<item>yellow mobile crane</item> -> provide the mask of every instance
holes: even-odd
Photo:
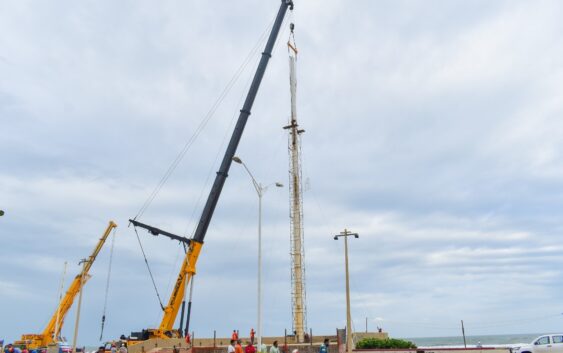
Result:
[[[65,295],[61,300],[55,312],[47,325],[41,334],[23,334],[20,341],[15,341],[14,345],[22,347],[26,347],[30,350],[47,347],[51,344],[56,343],[59,339],[60,332],[66,315],[71,307],[74,299],[81,290],[83,285],[89,278],[88,272],[113,228],[117,228],[117,224],[111,221],[100,239],[91,255],[87,258],[82,271],[75,277]]]
[[[292,10],[294,5],[292,0],[282,0],[279,9],[260,60],[230,140],[201,216],[193,238],[189,239],[176,235],[142,223],[134,219],[129,220],[132,225],[146,229],[155,236],[160,234],[181,242],[188,247],[176,282],[166,307],[163,307],[163,317],[158,329],[148,329],[132,334],[130,343],[135,343],[135,340],[144,340],[152,338],[164,338],[179,337],[189,332],[189,321],[191,309],[191,294],[193,286],[193,277],[196,272],[196,265],[203,243],[208,228],[231,165],[234,156],[253,105],[255,99],[283,21],[288,9]],[[184,297],[186,286],[189,282],[190,286],[190,297],[187,314],[185,331],[183,328],[183,316],[180,320],[180,329],[174,329],[174,325]]]

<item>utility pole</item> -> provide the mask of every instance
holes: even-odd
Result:
[[[86,267],[89,262],[89,260],[85,259],[83,259],[78,263],[83,265],[83,269],[81,274],[79,298],[77,308],[75,326],[73,339],[72,352],[76,352],[77,339],[78,333],[81,306],[83,290],[84,282],[84,275],[86,272]]]
[[[462,335],[463,335],[464,347],[467,348],[466,339],[464,327],[464,323],[462,319],[461,321]]]
[[[57,342],[58,341],[60,326],[59,328],[60,316],[60,304],[57,308],[56,320],[55,325],[55,329],[53,333],[53,341]],[[61,302],[63,297],[64,283],[66,273],[67,269],[67,263],[66,260],[64,263],[64,267],[59,294],[59,302]]]
[[[347,318],[346,337],[346,352],[351,353],[353,349],[353,343],[351,323],[350,298],[349,277],[348,254],[348,237],[353,235],[355,239],[360,237],[357,233],[352,233],[346,229],[339,234],[334,236],[334,240],[338,240],[339,237],[344,237],[345,251],[345,266],[346,288],[346,314]]]

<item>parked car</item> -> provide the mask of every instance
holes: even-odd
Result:
[[[563,353],[563,334],[550,334],[546,335],[543,335],[535,339],[531,344],[518,347],[515,347],[512,349],[513,353]]]

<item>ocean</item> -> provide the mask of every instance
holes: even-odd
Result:
[[[531,343],[536,338],[543,334],[507,334],[505,335],[493,335],[471,336],[466,336],[467,346],[475,347],[479,342],[484,346],[510,346],[523,343]],[[464,347],[463,336],[454,336],[452,337],[428,337],[402,338],[414,343],[419,347],[438,347],[442,346],[455,347]]]

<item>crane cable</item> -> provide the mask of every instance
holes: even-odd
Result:
[[[114,245],[115,242],[116,228],[114,228],[112,238],[110,250],[110,254],[109,261],[107,277],[106,282],[105,295],[101,325],[101,331],[99,340],[102,341],[105,322],[108,297],[109,290],[110,280],[112,265]]]
[[[245,97],[245,93],[250,85],[253,77],[249,76],[248,80],[244,85],[244,89],[233,110],[234,111],[229,125],[230,128],[225,131],[224,135],[219,148],[217,150],[214,161],[209,170],[203,187],[200,189],[200,193],[193,209],[190,217],[183,234],[187,235],[190,227],[197,211],[201,205],[201,201],[204,195],[204,191],[208,189],[209,183],[214,170],[217,166],[217,163],[221,155],[228,138],[239,112],[235,109],[240,106]],[[260,59],[258,56],[253,63],[253,67],[257,66]],[[195,223],[190,234],[194,234],[198,224]],[[260,48],[257,44],[253,50],[253,54]],[[261,37],[263,39],[268,31],[265,31]]]
[[[197,127],[191,137],[187,140],[185,144],[168,168],[149,196],[145,201],[135,217],[135,219],[140,218],[147,209],[149,207],[180,163],[190,148],[197,139],[206,126],[213,117],[215,113],[244,71],[253,58],[255,53],[259,50],[261,44],[265,39],[269,28],[273,25],[275,18],[274,18],[262,34],[255,45],[244,60],[218,97]]]
[[[164,307],[159,293],[151,270],[143,247],[141,243],[141,241],[136,228],[134,225],[134,229],[138,242],[138,243],[142,252],[146,266],[150,276],[157,297],[162,311],[166,310],[165,309]]]

